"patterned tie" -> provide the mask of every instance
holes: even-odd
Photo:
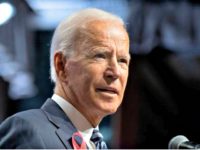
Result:
[[[103,137],[101,133],[100,134],[99,130],[95,129],[94,128],[93,133],[90,140],[95,144],[97,150],[102,149],[108,149],[106,144],[104,140],[103,142]]]
[[[75,132],[72,136],[72,143],[73,149],[77,150],[80,149],[87,149],[87,146],[84,140],[83,139],[82,135],[78,132]]]

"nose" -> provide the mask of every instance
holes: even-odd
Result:
[[[120,69],[120,67],[117,61],[118,60],[112,59],[114,60],[111,60],[105,72],[105,77],[111,81],[118,79],[121,74]]]

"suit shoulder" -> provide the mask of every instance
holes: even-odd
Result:
[[[30,110],[19,112],[9,117],[3,121],[1,125],[6,124],[7,124],[7,125],[11,123],[11,124],[16,122],[20,123],[18,122],[28,123],[33,125],[37,123],[39,122],[37,121],[41,122],[42,120],[46,120],[46,117],[41,109],[32,109]]]
[[[28,148],[33,145],[34,148],[38,146],[39,146],[43,147],[44,145],[43,141],[38,131],[42,127],[43,123],[41,124],[45,118],[43,112],[39,109],[33,109],[35,110],[30,110],[17,113],[16,114],[11,116],[4,121],[2,123],[0,126],[0,148]],[[26,139],[32,137],[29,142],[29,144],[27,144]],[[37,144],[34,143],[37,142]]]
[[[17,117],[18,118],[27,120],[38,119],[45,117],[45,116],[42,110],[40,109],[30,109],[32,110],[28,110],[20,112],[17,113],[10,117]]]

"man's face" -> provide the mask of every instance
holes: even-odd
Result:
[[[83,29],[80,33],[79,40],[81,41],[75,45],[76,52],[75,55],[68,59],[64,69],[67,70],[67,84],[69,98],[73,105],[80,110],[83,114],[92,115],[90,114],[105,116],[114,113],[122,102],[123,97],[127,81],[128,75],[128,68],[130,59],[129,50],[129,39],[127,34],[124,29],[120,24],[113,22],[94,21],[86,25],[86,29]]]

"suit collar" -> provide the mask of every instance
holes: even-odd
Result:
[[[65,146],[67,148],[72,148],[70,144],[71,143],[70,141],[73,133],[76,132],[77,132],[77,130],[69,119],[65,114],[61,108],[51,99],[47,99],[47,100],[41,108],[43,110],[47,117],[49,121],[57,127],[56,133],[59,138]]]

